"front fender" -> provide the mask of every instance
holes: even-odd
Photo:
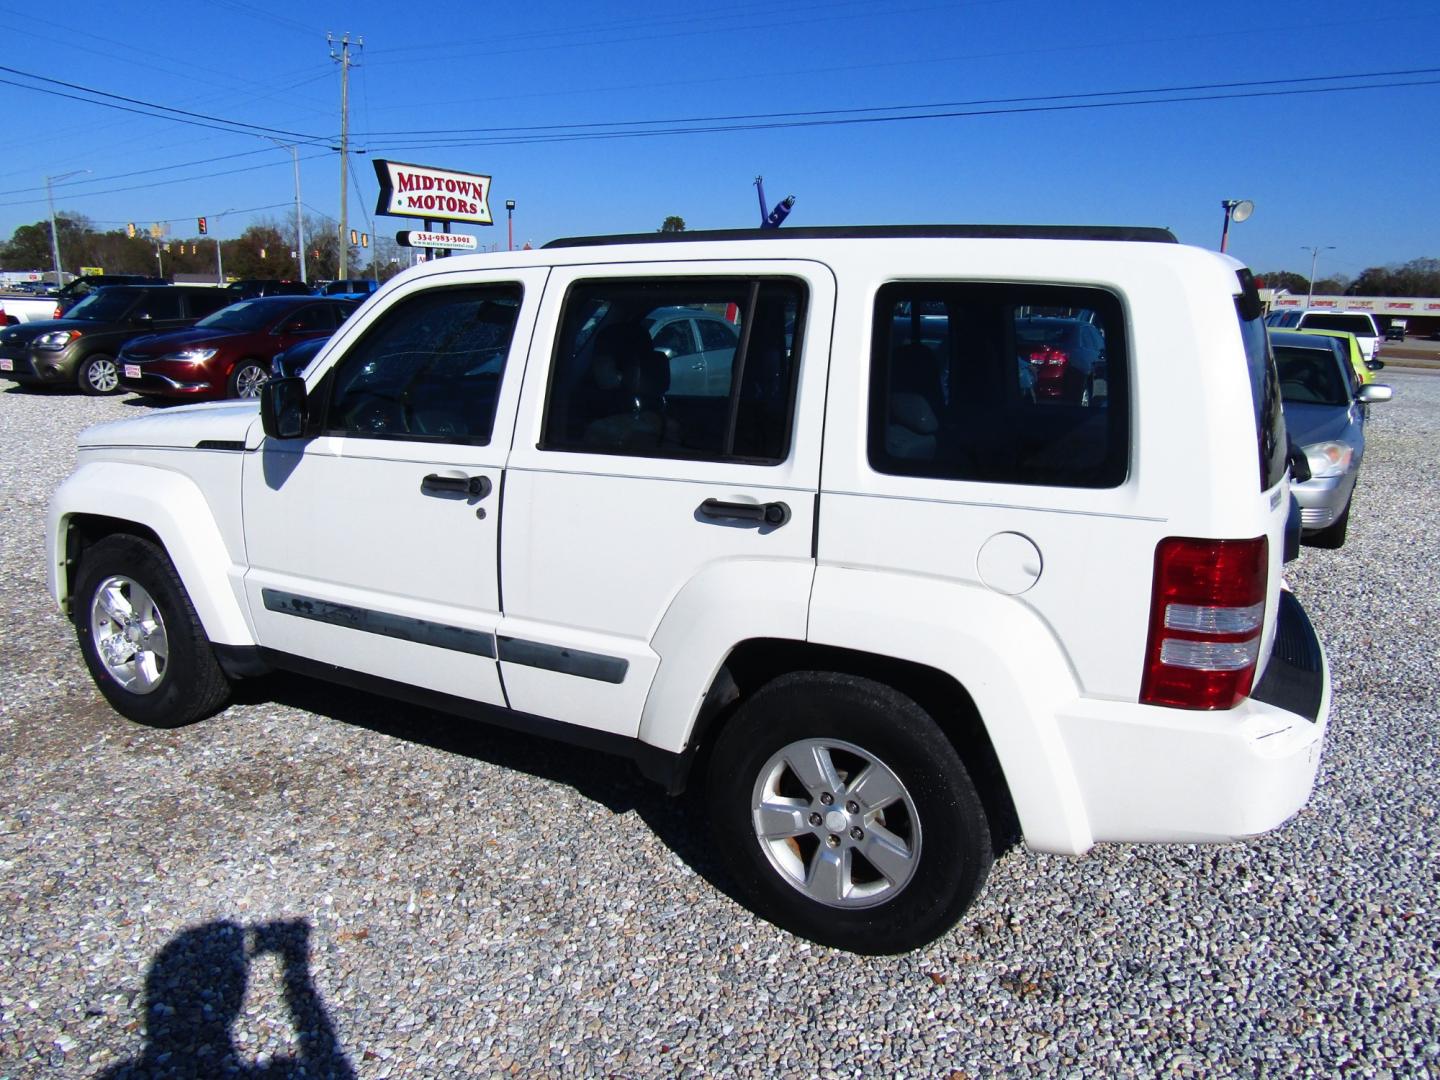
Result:
[[[144,526],[158,536],[185,586],[208,638],[215,644],[253,645],[257,642],[240,597],[244,568],[232,558],[199,485],[180,472],[139,464],[103,461],[82,464],[55,492],[48,508],[46,538],[48,586],[53,599],[65,613],[70,607],[71,571],[67,558],[67,543],[71,520],[78,515],[98,515]]]
[[[1015,806],[1028,848],[1077,855],[1094,845],[1083,800],[1060,729],[1061,712],[1079,697],[1079,686],[1069,662],[1045,622],[1022,601],[972,585],[894,573],[822,567],[817,570],[810,612],[810,641],[915,662],[948,673],[968,691],[989,736]]]

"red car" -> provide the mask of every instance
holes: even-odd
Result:
[[[231,397],[254,398],[269,375],[272,356],[300,342],[330,335],[358,307],[357,303],[310,296],[279,295],[239,301],[214,313],[187,329],[141,337],[127,344],[116,359],[122,388],[145,395],[201,400]]]

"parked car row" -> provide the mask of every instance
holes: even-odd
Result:
[[[1346,540],[1353,493],[1365,451],[1364,427],[1370,403],[1391,400],[1391,387],[1370,382],[1372,371],[1353,363],[1354,335],[1347,332],[1270,329],[1269,334],[1277,370],[1287,431],[1292,445],[1305,458],[1305,468],[1299,468],[1290,489],[1300,507],[1302,542],[1315,547],[1338,549]],[[1383,369],[1382,360],[1369,362]]]
[[[61,318],[9,326],[0,332],[0,377],[35,387],[75,387],[87,394],[109,394],[123,389],[154,396],[195,399],[256,396],[276,354],[303,340],[328,337],[357,307],[356,300],[302,294],[237,300],[227,291],[207,287],[159,284],[113,285],[94,289]]]

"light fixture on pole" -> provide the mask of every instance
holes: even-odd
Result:
[[[223,273],[223,265],[221,247],[221,240],[217,234],[214,238],[216,246],[217,270],[217,286],[223,287],[225,283]],[[235,208],[229,208],[213,216],[217,222],[221,217],[234,211]]]
[[[1335,250],[1335,245],[1316,246],[1302,245],[1300,250],[1306,250],[1312,253],[1312,263],[1307,296],[1306,309],[1310,307],[1313,299],[1316,267],[1319,250]]]
[[[513,213],[517,203],[513,200],[506,200],[505,207],[507,211],[507,250],[513,250]]]
[[[1220,247],[1222,253],[1227,252],[1228,230],[1232,220],[1237,223],[1247,220],[1254,210],[1254,203],[1249,200],[1228,200],[1222,200],[1222,208],[1225,214]]]
[[[65,284],[61,267],[61,257],[58,242],[58,236],[53,199],[52,184],[74,176],[90,173],[91,169],[80,169],[56,176],[45,176],[52,248],[52,253],[57,289]]]

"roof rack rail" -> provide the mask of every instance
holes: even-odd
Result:
[[[543,248],[583,247],[628,244],[759,240],[884,238],[901,239],[1047,239],[1179,243],[1173,233],[1166,228],[1130,226],[938,224],[928,225],[890,225],[810,226],[762,229],[707,230],[567,237],[548,241]]]

